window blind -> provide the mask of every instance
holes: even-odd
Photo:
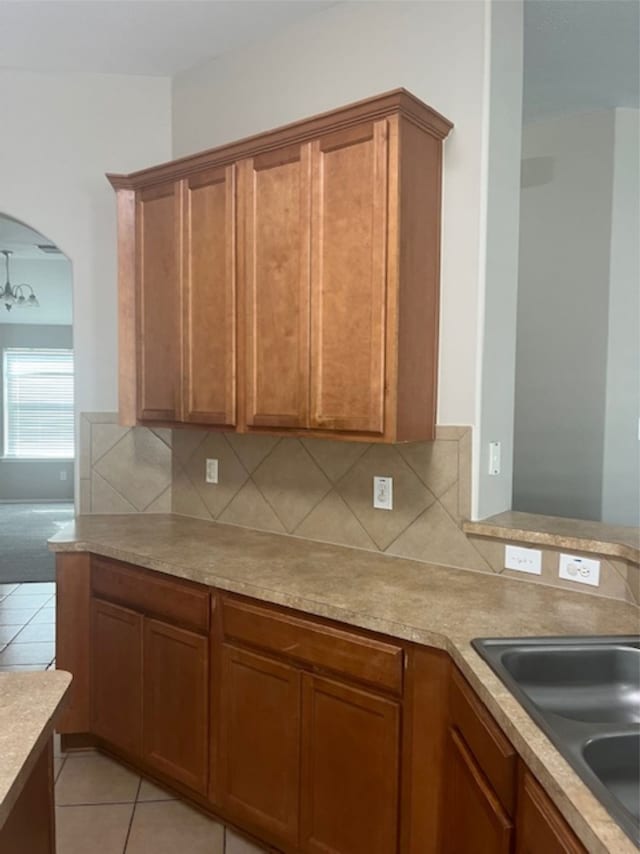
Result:
[[[3,351],[4,456],[20,458],[74,458],[73,366],[73,351],[66,349],[46,349],[8,348]]]

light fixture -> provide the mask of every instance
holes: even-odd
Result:
[[[0,294],[0,298],[4,304],[7,311],[11,311],[13,306],[35,307],[39,307],[39,302],[32,287],[25,283],[14,286],[11,285],[9,268],[10,264],[10,258],[13,253],[8,250],[0,250],[0,253],[5,256],[6,276],[6,282],[4,288]]]

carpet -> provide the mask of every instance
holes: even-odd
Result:
[[[48,551],[47,540],[74,519],[74,508],[72,504],[62,503],[43,503],[33,504],[0,504],[0,583],[17,582],[43,582],[55,580],[55,563],[54,554]]]

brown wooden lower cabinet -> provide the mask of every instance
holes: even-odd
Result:
[[[101,745],[191,798],[195,803],[287,854],[585,854],[585,849],[523,763],[489,711],[445,652],[398,642],[261,603],[249,601],[161,575],[147,591],[148,574],[120,565],[118,572],[94,576],[92,598],[86,581],[87,556],[67,555],[58,558],[58,668],[72,670],[76,690],[62,728],[69,736],[89,732]],[[164,598],[164,589],[176,592],[174,600]],[[211,621],[202,599],[211,600]]]
[[[392,854],[398,850],[398,825],[400,704],[364,690],[305,673],[303,680],[302,767],[301,806],[301,850],[313,854]]]
[[[518,798],[516,854],[586,854],[586,850],[569,827],[542,788],[528,771],[522,768],[521,772]]]
[[[450,727],[448,735],[448,748],[446,756],[446,767],[447,783],[442,845],[442,854],[508,854],[512,849],[514,826],[458,731]]]
[[[143,657],[143,757],[153,768],[199,792],[206,794],[208,782],[208,700],[209,688],[208,639],[193,632],[151,619],[144,619]]]
[[[93,733],[112,745],[138,758],[142,756],[142,663],[143,617],[138,613],[117,605],[94,598],[91,603],[91,728]],[[58,661],[59,668],[65,666]]]
[[[225,644],[222,651],[219,754],[222,804],[229,816],[258,833],[263,830],[268,839],[296,848],[298,843],[300,723],[300,673],[289,664]]]
[[[0,853],[5,854],[55,854],[54,780],[52,739],[50,739],[41,752],[6,820],[0,829]]]

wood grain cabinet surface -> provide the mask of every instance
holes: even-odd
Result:
[[[578,854],[586,854],[586,850],[580,842],[534,777],[522,765],[521,769],[518,799],[516,854]]]
[[[434,439],[437,375],[442,144],[452,124],[403,89],[395,91],[203,153],[129,175],[108,175],[118,195],[120,306],[120,414],[122,422],[198,423],[221,429],[391,442]]]

